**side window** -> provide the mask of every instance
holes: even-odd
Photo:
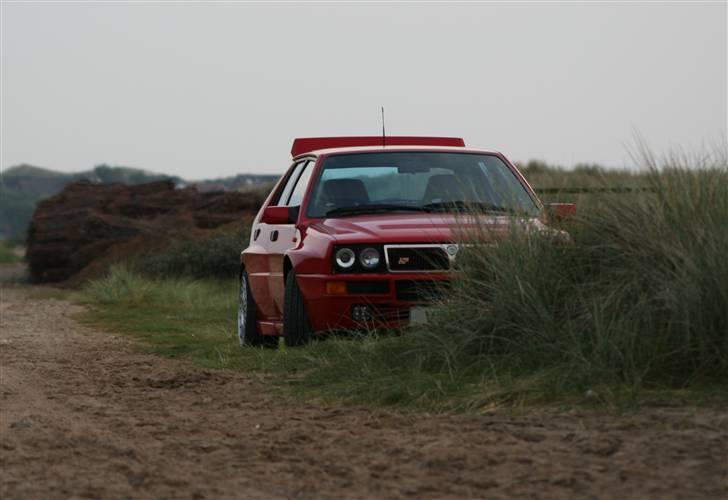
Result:
[[[305,165],[303,172],[299,176],[299,178],[287,204],[289,206],[300,206],[307,189],[315,161],[311,160]]]
[[[496,205],[517,207],[527,212],[532,210],[534,205],[532,200],[526,190],[520,183],[513,172],[497,158],[489,157],[490,162],[481,161],[477,162],[488,183],[484,186],[488,193],[489,200]]]
[[[294,186],[306,162],[298,162],[295,166],[288,177],[284,186],[282,190],[276,200],[271,203],[272,206],[285,206],[287,201]]]

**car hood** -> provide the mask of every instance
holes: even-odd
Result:
[[[371,214],[325,219],[311,224],[311,229],[330,235],[339,243],[362,243],[372,241],[383,243],[432,242],[446,242],[470,240],[486,241],[505,237],[516,227],[532,231],[543,231],[549,229],[536,218],[530,218],[495,215],[485,215],[475,216],[463,214],[435,213],[394,213],[390,214]]]

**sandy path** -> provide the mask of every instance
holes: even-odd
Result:
[[[141,353],[130,340],[81,327],[71,318],[80,308],[62,301],[30,298],[28,286],[3,287],[0,308],[0,498],[342,498],[728,498],[728,413],[719,410],[653,409],[622,417],[562,415],[521,417],[497,416],[408,416],[376,410],[305,403],[266,394],[266,385],[247,374],[204,370],[188,364]]]

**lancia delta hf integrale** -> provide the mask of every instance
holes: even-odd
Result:
[[[466,148],[463,139],[438,137],[335,137],[295,139],[292,149],[293,163],[271,192],[254,220],[249,247],[241,253],[238,329],[241,345],[275,346],[282,334],[288,346],[305,344],[315,335],[333,330],[369,327],[397,328],[422,319],[422,305],[433,285],[457,278],[453,266],[459,247],[457,234],[465,222],[464,212],[473,207],[507,233],[510,220],[524,220],[536,227],[545,227],[544,206],[514,164],[498,152]],[[563,204],[553,207],[565,217],[574,211],[574,205]]]

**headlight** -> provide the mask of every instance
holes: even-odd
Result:
[[[361,251],[359,258],[361,264],[367,269],[372,269],[376,268],[379,264],[380,260],[380,255],[378,250],[370,247],[365,249]]]
[[[356,260],[355,254],[353,250],[349,248],[340,248],[335,255],[335,261],[338,266],[343,269],[347,269],[351,268],[354,264]]]

